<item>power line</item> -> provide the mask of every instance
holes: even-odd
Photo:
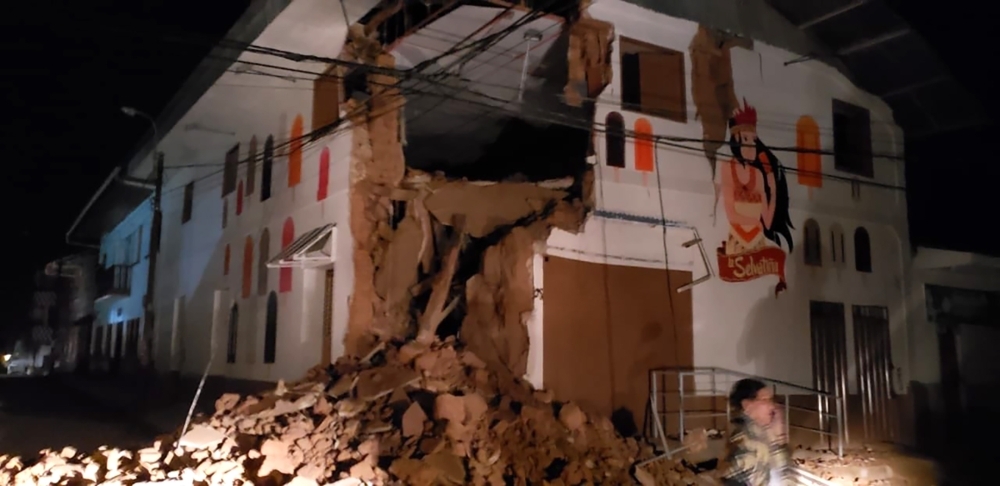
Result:
[[[729,140],[713,140],[657,134],[648,135],[640,134],[629,128],[615,134],[630,140],[639,138],[652,140],[655,145],[692,151],[704,155],[703,148],[683,145],[683,143],[703,143],[708,142],[719,143],[723,146],[730,146]],[[608,128],[606,124],[570,116],[566,114],[548,110],[540,110],[541,114],[537,115],[516,111],[510,113],[524,118],[584,130],[592,129],[596,132],[607,134]],[[503,109],[513,101],[491,97],[467,88],[460,88],[455,91],[469,93],[501,104],[500,106],[459,97],[455,95],[444,95],[411,87],[405,88],[412,93],[442,97],[461,102],[473,104],[492,110]],[[811,176],[896,190],[905,190],[905,187],[825,173],[798,169],[793,167],[785,166],[786,170]],[[778,152],[802,153],[833,156],[836,152],[795,147],[767,146],[771,151]],[[872,154],[873,157],[886,158],[899,160],[903,158],[895,156]],[[434,83],[434,85],[452,88],[456,87]],[[439,109],[444,104],[440,102],[435,109]],[[544,114],[553,115],[545,118]]]
[[[502,109],[513,101],[493,98],[466,87],[457,89],[453,86],[441,84],[437,79],[417,79],[432,86],[445,87],[456,91],[447,97],[461,102],[472,103],[492,109]],[[617,134],[629,139],[641,138],[650,139],[658,146],[663,146],[703,153],[703,149],[682,145],[682,142],[711,142],[726,145],[729,141],[719,141],[662,135],[640,135],[631,130],[626,130]],[[599,133],[607,133],[607,125],[587,120],[575,119],[562,113],[549,110],[548,114],[567,119],[562,120],[547,118],[536,115],[528,115],[528,117],[547,122],[585,130],[593,130]],[[226,58],[221,58],[235,62],[239,62],[249,65],[298,73],[318,77],[328,76],[339,79],[344,77],[293,68]],[[903,188],[878,183],[853,179],[830,174],[816,173],[812,171],[801,171],[786,167],[789,171],[798,172],[806,172],[811,175],[828,178],[898,189]],[[407,92],[437,96],[444,95],[419,90],[415,87],[400,86],[402,81],[412,77],[406,76],[401,79],[397,77],[397,81],[390,85],[383,85],[401,90],[401,94]],[[471,94],[503,103],[500,107],[490,104],[481,103],[458,97],[464,90]],[[787,151],[799,153],[815,153],[825,155],[834,155],[828,151],[784,147],[769,147],[773,151]],[[486,38],[494,41],[494,46],[497,39],[503,39],[498,34],[508,35],[522,25],[516,22],[510,26]],[[275,49],[255,47],[254,51],[261,54],[274,55],[288,58],[289,51],[283,51]],[[318,138],[324,136],[324,130],[331,127],[322,127],[298,138],[314,141]],[[295,61],[308,60],[314,60],[318,57],[292,53]],[[293,139],[276,146],[275,150],[285,147],[297,140]],[[398,74],[405,71],[389,70],[393,75]],[[266,75],[270,74],[249,72],[245,74]],[[459,50],[457,45],[446,52]],[[530,17],[530,11],[529,15],[525,15],[520,21]],[[451,65],[462,61],[461,57]],[[405,72],[412,72],[415,68],[411,68]],[[439,72],[447,72],[448,67]],[[515,114],[525,116],[524,112]],[[250,160],[245,160],[239,163],[245,163]],[[480,47],[481,50],[489,47]],[[366,63],[359,66],[368,66]],[[327,58],[320,59],[325,62]],[[426,115],[426,111],[420,115]],[[341,123],[342,119],[335,123]],[[435,58],[440,59],[442,55]],[[380,83],[371,82],[376,85]],[[444,104],[440,102],[439,107]]]

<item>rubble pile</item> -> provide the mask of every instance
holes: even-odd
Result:
[[[424,344],[414,341],[399,346],[382,344],[363,358],[343,358],[332,366],[312,369],[306,379],[259,396],[223,395],[216,403],[216,414],[198,421],[181,437],[163,437],[150,447],[136,451],[105,449],[85,455],[69,447],[61,451],[43,451],[38,461],[28,465],[20,458],[0,458],[0,484],[23,485],[87,484],[120,485],[142,484],[269,485],[444,484],[502,485],[507,484],[634,484],[632,465],[653,456],[651,448],[632,439],[620,439],[608,418],[589,416],[575,404],[555,402],[549,392],[533,390],[528,383],[493,372],[484,361],[449,340]]]
[[[848,483],[860,486],[872,486],[890,484],[893,479],[893,471],[877,453],[869,448],[853,450],[845,450],[842,459],[833,450],[816,449],[805,447],[799,447],[792,451],[792,458],[796,465],[824,479],[840,483]]]
[[[676,460],[661,456],[638,464],[634,474],[637,481],[643,486],[695,485],[700,486],[712,486],[720,484],[720,471],[714,469],[710,470],[700,470],[696,465],[692,465],[683,460]]]

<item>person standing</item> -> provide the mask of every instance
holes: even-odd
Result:
[[[788,484],[787,473],[789,458],[786,446],[787,438],[785,428],[779,408],[775,403],[772,389],[759,380],[748,378],[735,383],[729,396],[730,406],[740,413],[732,420],[730,436],[722,466],[722,484],[726,486],[776,486]]]

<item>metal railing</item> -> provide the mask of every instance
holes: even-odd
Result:
[[[746,378],[757,379],[772,387],[776,398],[784,398],[781,402],[785,415],[785,423],[788,428],[811,432],[836,442],[837,455],[842,457],[846,437],[845,406],[843,398],[835,394],[780,381],[715,367],[697,367],[693,368],[671,368],[650,371],[650,409],[652,416],[652,424],[647,423],[647,430],[652,427],[654,438],[668,451],[667,441],[669,432],[665,424],[669,423],[668,417],[672,414],[677,414],[677,437],[682,441],[686,432],[685,425],[687,420],[725,418],[727,427],[733,414],[727,398],[731,387],[736,381]],[[819,401],[834,403],[833,411],[829,412],[793,405],[791,396],[813,396]],[[818,418],[819,428],[793,423],[791,415],[793,411],[807,413]],[[713,404],[710,410],[691,411],[686,408],[694,398],[712,398]],[[667,397],[677,395],[679,405],[676,410],[667,410]],[[721,397],[726,404],[724,412],[715,409],[714,401]],[[669,383],[676,383],[676,390],[670,389]]]

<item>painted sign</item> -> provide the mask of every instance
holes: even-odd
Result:
[[[757,112],[744,98],[743,106],[735,111],[729,121],[730,138],[729,143],[734,158],[720,166],[721,188],[725,210],[729,225],[729,235],[717,251],[719,275],[723,281],[742,282],[773,275],[778,278],[775,295],[786,289],[785,270],[786,253],[782,246],[782,239],[788,246],[788,252],[792,252],[793,244],[791,233],[793,228],[788,215],[789,198],[785,170],[778,160],[757,136]]]

